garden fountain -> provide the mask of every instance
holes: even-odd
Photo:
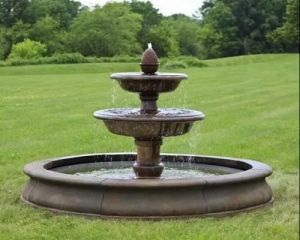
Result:
[[[134,137],[137,148],[137,153],[127,153],[93,154],[67,157],[47,160],[31,163],[24,167],[24,171],[30,178],[22,193],[21,199],[31,205],[59,212],[105,217],[162,218],[221,215],[231,214],[249,210],[264,206],[273,201],[272,192],[265,178],[272,174],[272,168],[258,161],[198,155],[160,154],[160,149],[163,137],[182,135],[190,131],[194,122],[204,120],[204,113],[187,109],[157,108],[157,101],[160,93],[175,91],[181,81],[188,77],[184,74],[158,73],[159,62],[156,54],[150,45],[143,54],[141,64],[142,73],[120,73],[112,74],[111,78],[116,80],[122,88],[128,91],[138,93],[141,101],[141,109],[110,109],[95,111],[94,117],[103,121],[110,132],[115,134]]]

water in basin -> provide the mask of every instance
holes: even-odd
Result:
[[[96,111],[94,114],[95,117],[102,119],[132,119],[145,121],[166,120],[187,119],[200,120],[204,118],[204,114],[198,111],[188,109],[166,108],[158,108],[156,113],[147,114],[141,113],[141,110],[137,108],[122,108],[118,109],[107,109]]]
[[[132,167],[127,167],[129,168],[125,168],[105,169],[105,168],[97,170],[85,172],[78,172],[74,174],[78,176],[95,177],[105,178],[118,179],[131,179],[135,177]],[[214,176],[219,175],[218,173],[202,171],[198,170],[188,169],[184,169],[168,168],[169,167],[165,168],[161,177],[161,178],[168,179],[178,179],[195,177]]]
[[[70,174],[83,177],[95,177],[99,178],[120,179],[133,179],[135,176],[132,167],[133,162],[124,162],[101,162],[82,164],[73,165],[61,167],[52,170],[63,173]],[[241,171],[241,170],[233,168],[205,164],[193,163],[183,163],[165,162],[165,167],[161,177],[163,179],[180,179],[198,177],[202,177],[215,176],[236,173]]]

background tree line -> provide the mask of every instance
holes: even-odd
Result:
[[[120,55],[136,56],[141,53],[147,42],[151,42],[160,57],[184,55],[194,56],[203,59],[238,55],[277,52],[299,52],[299,0],[206,0],[192,18],[181,14],[176,14],[168,17],[164,16],[149,2],[141,2],[136,0],[120,3],[109,3],[101,7],[97,6],[91,9],[74,0],[0,0],[0,60],[15,57],[27,57],[26,48],[33,51],[29,57],[50,56],[59,53],[71,53],[78,52],[84,56],[109,57]]]

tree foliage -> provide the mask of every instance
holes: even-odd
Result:
[[[9,54],[13,45],[13,44],[24,41],[24,39],[29,38],[29,32],[30,26],[31,25],[23,23],[21,20],[17,22],[10,28],[0,27],[0,59],[5,59]]]
[[[165,20],[164,20],[157,26],[155,26],[151,28],[145,37],[148,41],[149,42],[151,42],[155,49],[159,57],[174,56],[180,55],[179,54],[179,45],[176,39],[176,32],[169,21]]]
[[[136,13],[142,16],[141,30],[139,31],[138,36],[138,40],[142,46],[146,46],[148,42],[146,38],[146,34],[148,33],[150,29],[160,24],[160,23],[163,18],[162,14],[158,13],[158,9],[154,8],[151,2],[147,1],[148,2],[143,2],[135,0],[131,1],[130,5],[132,12]]]
[[[5,28],[1,27],[0,28],[0,59],[4,59],[9,55],[11,47],[9,39],[9,35],[7,30]]]
[[[4,26],[5,27],[11,27],[17,22],[20,20],[22,20],[25,9],[27,8],[29,4],[29,0],[0,0],[0,25]]]
[[[299,51],[299,0],[205,0],[200,8],[195,12],[194,17],[189,17],[182,14],[176,14],[167,17],[162,15],[153,5],[150,1],[132,0],[110,3],[92,8],[82,6],[79,0],[0,0],[0,60],[6,59],[12,50],[12,46],[29,39],[46,45],[47,49],[46,55],[50,56],[60,53],[73,53],[77,52],[85,56],[109,57],[121,55],[135,56],[141,54],[142,49],[146,48],[148,42],[152,42],[155,49],[160,57],[183,55],[194,56],[198,58],[211,58],[237,55],[273,52]]]
[[[50,55],[56,52],[64,51],[63,50],[63,33],[61,32],[59,22],[49,16],[45,16],[47,17],[40,18],[32,27],[30,31],[30,36],[32,40],[38,41],[47,45],[48,52]]]
[[[205,40],[213,37],[206,35],[212,33],[213,29],[217,34],[214,35],[220,40],[219,45],[217,39],[214,39],[214,45],[210,48],[219,48],[217,56],[214,54],[209,57],[230,56],[240,54],[248,54],[268,52],[273,51],[267,37],[267,34],[283,24],[283,13],[286,2],[285,0],[207,0],[199,11],[202,13],[203,21],[202,39],[204,38],[203,50],[208,47],[205,43],[210,44]]]
[[[291,51],[299,51],[299,0],[289,0],[286,7],[286,13],[284,18],[285,20],[283,26],[279,27],[268,35],[270,41],[274,43],[278,50],[279,49],[283,50],[285,49]]]
[[[214,5],[210,10],[206,10],[205,17],[202,23],[202,27],[200,31],[201,55],[205,58],[221,57],[225,56],[234,55],[238,55],[240,52],[241,43],[238,37],[238,28],[235,23],[236,19],[230,7],[226,5],[221,1],[217,1]]]
[[[73,19],[79,14],[81,5],[79,1],[67,0],[31,0],[27,8],[24,10],[22,19],[26,22],[33,24],[37,22],[41,18],[48,16],[52,17],[56,21],[57,21],[62,29],[68,29],[71,24]]]
[[[128,55],[132,55],[141,52],[141,47],[137,40],[137,35],[141,28],[142,17],[138,14],[131,12],[130,7],[121,3],[110,3],[101,8],[97,8],[93,11],[83,11],[75,20],[71,28],[68,39],[68,43],[72,51],[77,51],[86,56],[88,55],[101,56]]]
[[[177,14],[168,18],[168,20],[175,32],[175,37],[177,42],[178,42],[180,54],[183,55],[194,56],[201,57],[201,53],[199,41],[200,41],[200,23],[194,19],[193,19],[182,14]]]

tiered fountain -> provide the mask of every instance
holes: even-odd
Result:
[[[176,89],[182,80],[188,77],[184,74],[158,73],[159,62],[156,54],[151,46],[143,54],[141,64],[142,73],[120,73],[112,74],[111,78],[117,80],[121,87],[127,91],[139,93],[141,104],[141,109],[115,109],[99,110],[94,113],[95,117],[102,120],[110,131],[115,134],[134,137],[137,148],[137,154],[131,153],[96,154],[67,157],[36,162],[26,165],[24,171],[31,178],[23,192],[21,197],[23,201],[32,205],[49,209],[54,211],[95,216],[104,216],[146,218],[152,218],[198,216],[230,214],[257,208],[272,202],[272,191],[264,179],[272,173],[271,167],[257,161],[196,155],[160,154],[160,149],[163,137],[178,136],[189,132],[194,122],[204,119],[204,114],[195,110],[158,108],[157,101],[160,93],[170,92]]]

